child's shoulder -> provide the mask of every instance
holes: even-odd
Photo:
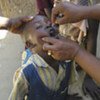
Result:
[[[21,71],[22,67],[19,67],[15,72],[13,78],[13,85],[15,83]]]
[[[15,83],[17,79],[22,73],[25,74],[25,72],[29,73],[27,72],[31,73],[33,68],[34,68],[34,65],[31,63],[25,66],[19,67],[15,72],[13,78],[13,85]]]

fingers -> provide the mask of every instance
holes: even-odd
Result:
[[[22,22],[28,22],[32,20],[33,20],[34,16],[26,16],[21,18]]]
[[[52,23],[56,23],[56,21],[60,14],[63,14],[64,11],[62,6],[60,4],[56,4],[58,5],[52,9],[51,19]]]
[[[16,33],[19,33],[17,34],[21,33],[21,27],[22,29],[23,25],[26,25],[24,24],[30,21],[35,17],[33,16],[24,16],[26,17],[21,17],[9,19],[8,26],[9,27],[7,27],[9,31]]]
[[[43,45],[43,50],[47,50],[56,51],[57,49],[55,45],[51,45],[46,43]]]
[[[44,37],[42,40],[45,42],[43,46],[43,49],[46,50],[52,50],[57,51],[58,49],[58,44],[60,44],[60,41],[57,39],[49,37]]]
[[[52,23],[55,23],[56,21],[57,15],[59,14],[59,10],[57,8],[59,7],[54,7],[52,10],[51,19]]]
[[[25,17],[21,17],[9,19],[9,22],[12,26],[13,27],[15,28],[23,24],[23,23],[31,21],[34,17],[32,16],[23,16]]]
[[[66,17],[65,16],[61,18],[58,18],[56,19],[56,23],[61,25],[62,24],[68,23],[67,22]]]
[[[48,43],[53,44],[57,43],[59,40],[51,37],[46,37],[42,38],[43,41]]]

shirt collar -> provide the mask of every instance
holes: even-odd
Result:
[[[35,64],[37,67],[41,67],[46,68],[50,66],[48,63],[47,65],[47,63],[42,57],[35,53],[36,54],[34,54],[29,58],[28,62]],[[59,66],[64,68],[65,69],[66,68],[66,64],[65,63],[67,62],[62,62],[61,60],[59,63]]]
[[[43,58],[37,54],[33,54],[30,58],[31,62],[35,64],[39,67],[44,67],[45,68],[49,66]]]

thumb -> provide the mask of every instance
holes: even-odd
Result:
[[[49,50],[53,51],[51,50],[56,51],[57,47],[56,49],[55,45],[51,45],[47,43],[46,42],[43,46],[43,50],[48,51]]]
[[[65,15],[64,17],[58,18],[57,18],[55,23],[62,25],[60,24],[66,24],[67,22]]]
[[[22,20],[22,22],[28,22],[32,20],[33,20],[34,16],[26,16],[21,18]]]
[[[51,37],[46,37],[42,38],[43,41],[48,43],[53,44],[57,43],[59,40]]]

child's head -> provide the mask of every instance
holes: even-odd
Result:
[[[35,50],[34,51],[38,53],[38,52],[42,51],[43,42],[42,39],[44,37],[53,36],[57,35],[57,32],[53,29],[55,28],[52,28],[50,21],[44,16],[36,15],[32,21],[27,23],[24,27],[23,30],[23,36],[26,42],[29,43],[31,48]]]

